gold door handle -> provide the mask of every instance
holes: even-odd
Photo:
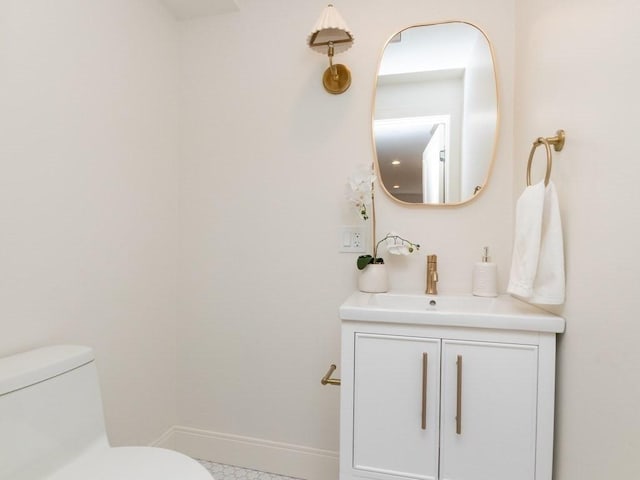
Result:
[[[457,387],[456,410],[456,434],[461,434],[462,412],[462,355],[457,355]]]
[[[341,385],[341,379],[331,378],[330,378],[332,374],[336,369],[337,368],[335,364],[331,364],[331,365],[329,369],[325,375],[321,380],[321,384],[324,385],[330,384],[331,385],[337,385],[337,386]]]
[[[426,431],[427,426],[427,395],[428,373],[428,353],[423,353],[423,362],[422,366],[423,370],[422,385],[422,405],[421,428]]]

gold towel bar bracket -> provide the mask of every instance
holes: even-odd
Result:
[[[531,168],[534,155],[536,148],[541,145],[544,145],[546,150],[547,165],[544,182],[545,186],[548,185],[552,167],[552,158],[551,145],[556,152],[561,151],[564,147],[566,135],[563,129],[556,131],[556,136],[546,138],[544,137],[540,137],[535,141],[533,143],[530,153],[527,165],[527,186],[531,186]]]
[[[558,152],[563,149],[565,143],[566,135],[564,130],[561,129],[556,131],[556,136],[544,138],[550,145],[553,145],[555,151]],[[541,137],[533,143],[537,146],[542,144]]]
[[[329,369],[325,375],[321,380],[321,384],[324,385],[335,385],[337,386],[341,385],[341,379],[331,378],[332,373],[337,369],[335,368],[337,368],[335,364],[331,364],[330,368]]]

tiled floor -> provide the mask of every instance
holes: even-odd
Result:
[[[234,466],[216,463],[204,460],[198,460],[212,475],[214,480],[299,480],[292,477],[287,477],[261,471],[246,469]]]

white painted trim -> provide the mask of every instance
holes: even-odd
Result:
[[[172,449],[196,458],[284,475],[309,480],[338,480],[338,452],[253,438],[180,426],[173,426],[151,445],[153,446]]]
[[[173,438],[175,427],[172,426],[157,439],[149,444],[150,446],[155,447],[165,448],[175,450],[174,441],[174,436]]]

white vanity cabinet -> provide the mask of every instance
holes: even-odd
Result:
[[[555,334],[565,328],[563,319],[508,298],[487,299],[486,312],[461,311],[458,316],[454,310],[422,310],[423,315],[407,316],[409,308],[385,311],[370,302],[377,295],[357,293],[341,307],[342,327],[342,358],[340,480],[373,479],[492,480],[551,480],[553,437],[553,414],[555,367]]]

